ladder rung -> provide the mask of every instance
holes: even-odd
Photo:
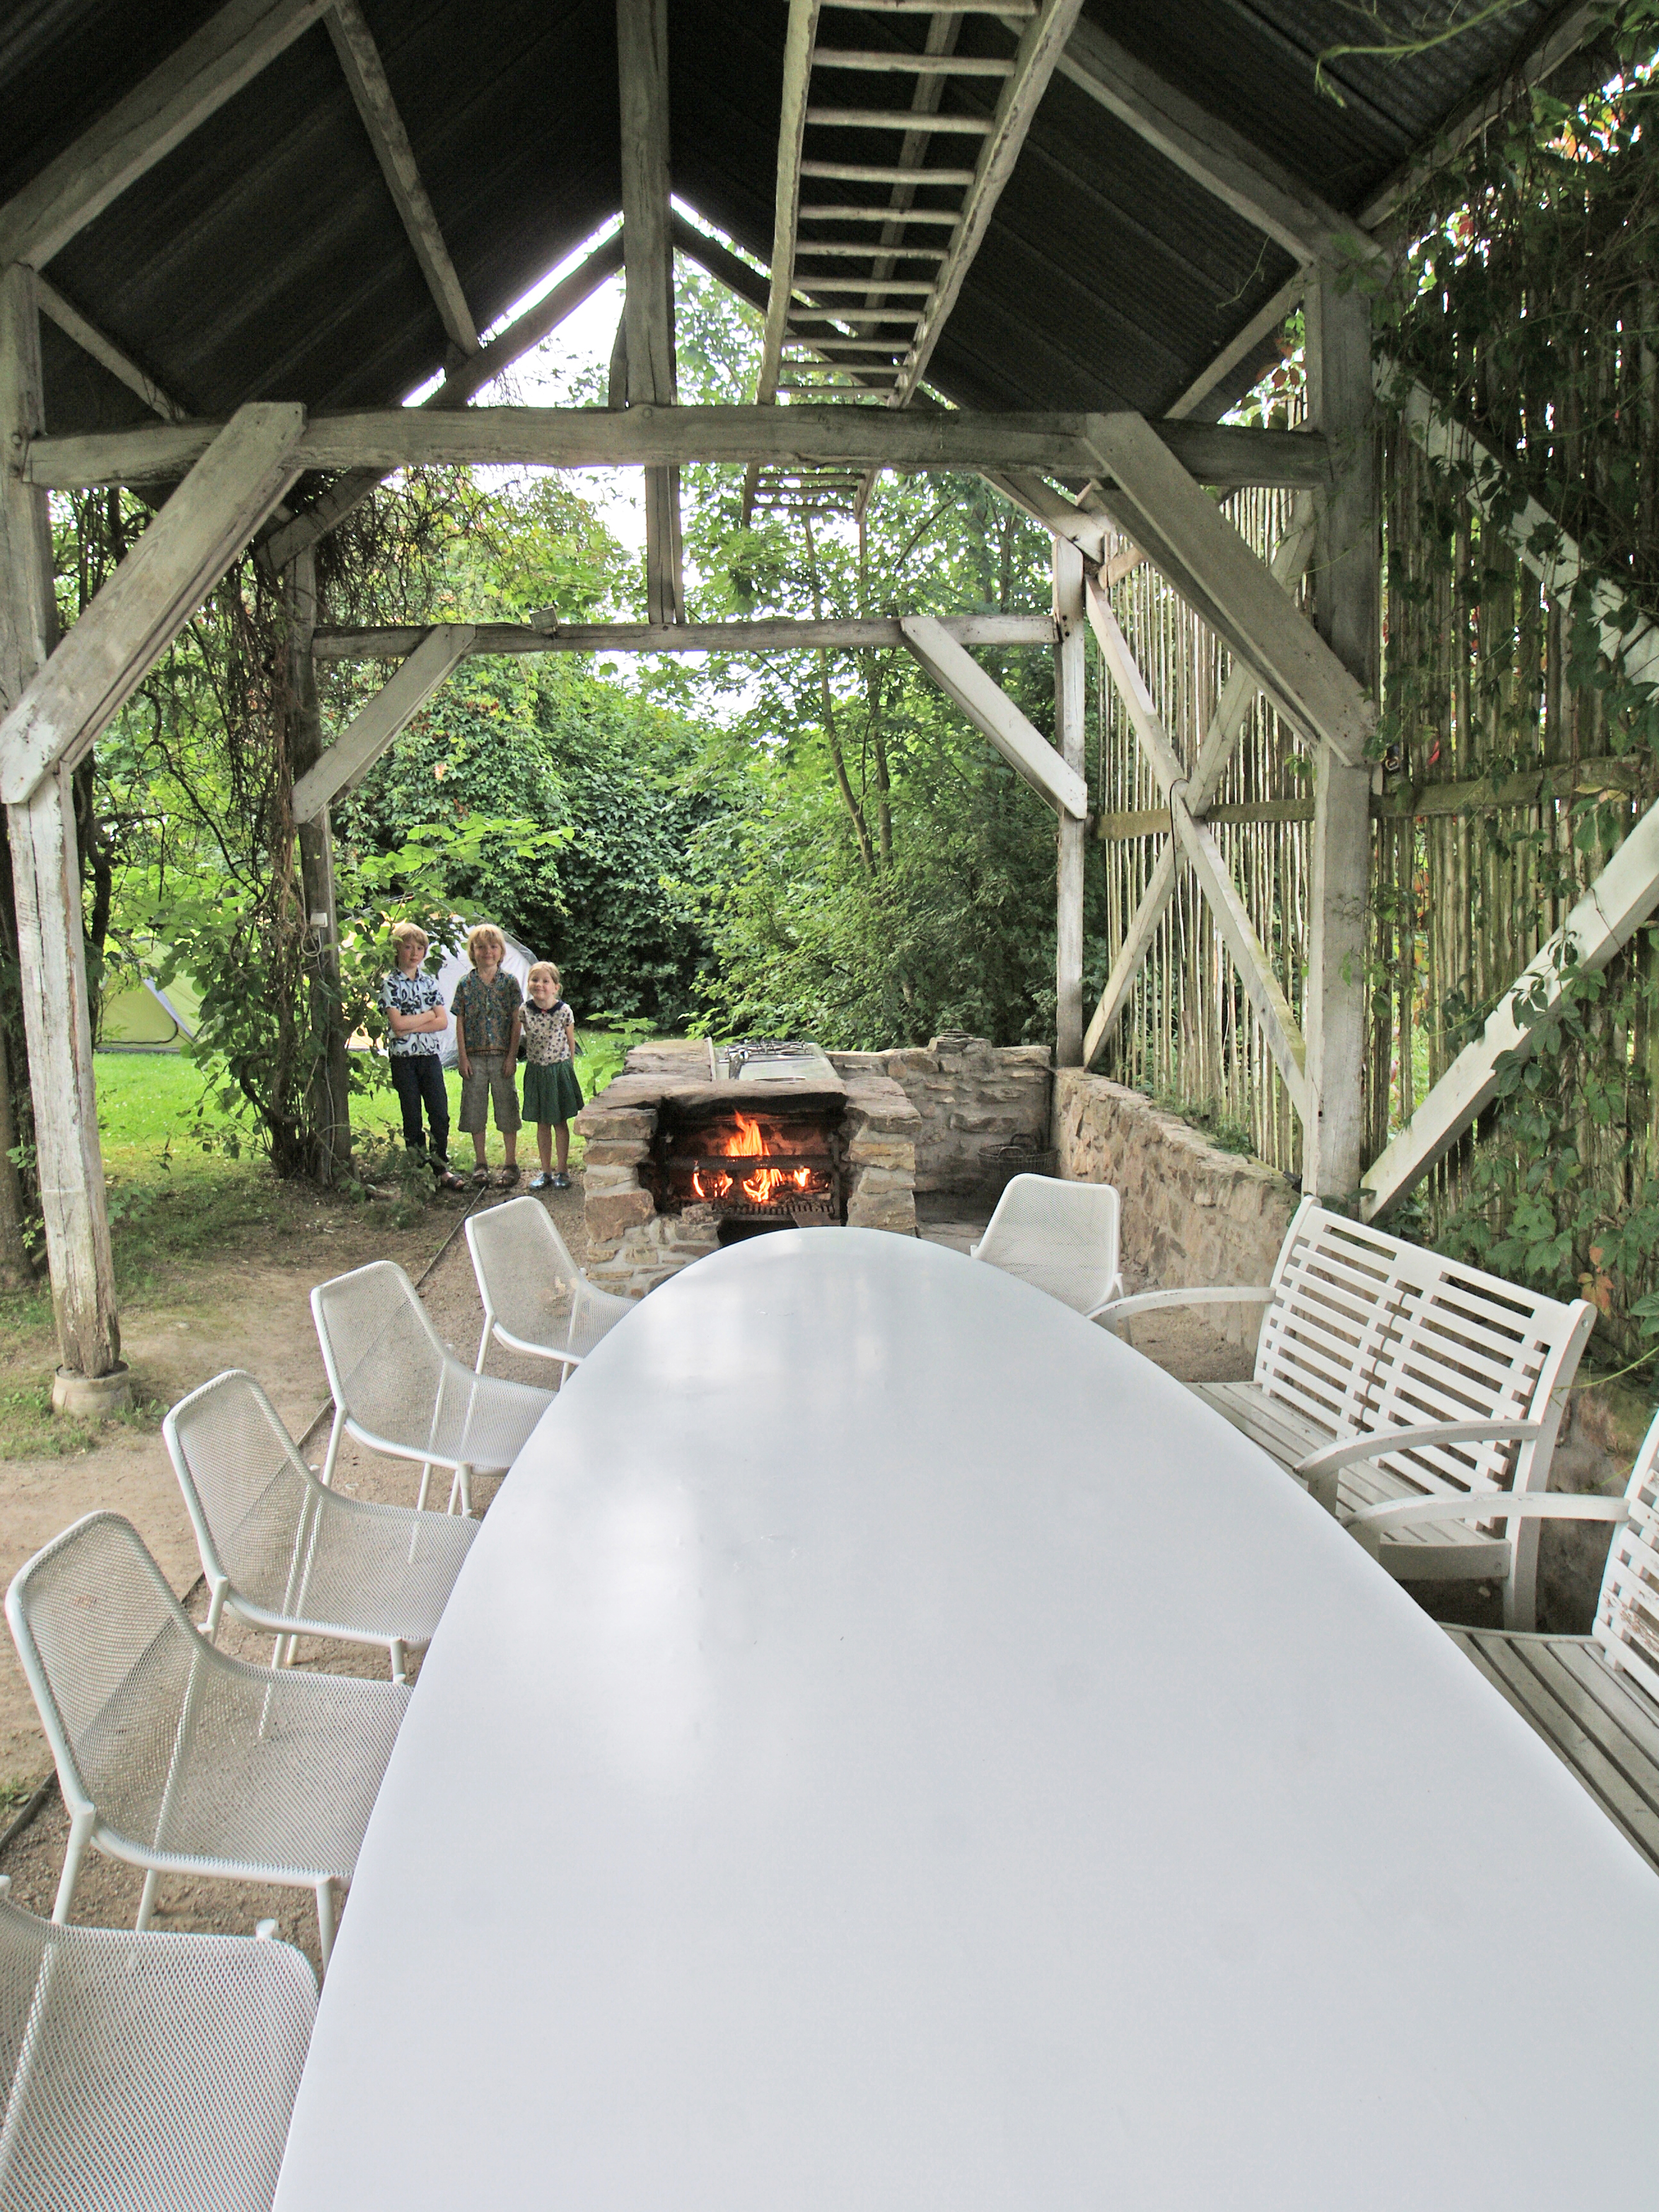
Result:
[[[908,73],[921,76],[1008,76],[1013,73],[1014,61],[945,55],[817,48],[812,56],[812,67],[858,71]]]
[[[939,0],[820,0],[823,7],[852,9],[868,15],[933,15],[940,13],[994,15],[1027,20],[1036,14],[1038,0],[948,0],[948,5],[939,5]]]
[[[928,113],[914,110],[866,110],[856,108],[807,108],[805,121],[810,125],[838,128],[863,128],[902,131],[941,132],[988,136],[994,127],[992,119]]]
[[[958,213],[951,210],[927,209],[898,209],[888,204],[858,206],[845,204],[804,204],[798,210],[798,222],[853,222],[904,224],[913,222],[953,225],[960,220]]]
[[[801,258],[881,258],[942,260],[946,258],[946,249],[916,246],[832,242],[811,243],[798,240],[796,251],[797,266]]]
[[[802,161],[799,174],[849,181],[864,181],[966,188],[974,183],[975,173],[970,169],[929,169],[910,167]]]
[[[890,295],[928,297],[935,289],[933,284],[921,281],[867,281],[854,277],[843,278],[811,273],[799,280],[802,288],[810,287],[814,297],[827,295]],[[833,311],[844,316],[848,311],[842,307]]]

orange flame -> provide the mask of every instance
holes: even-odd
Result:
[[[809,1166],[791,1170],[769,1166],[757,1168],[735,1181],[748,1202],[759,1207],[775,1203],[780,1193],[788,1189],[807,1194],[821,1186],[821,1180]],[[720,1148],[723,1156],[736,1158],[765,1158],[769,1149],[757,1119],[740,1112],[733,1115],[735,1127],[726,1133]],[[720,1172],[707,1174],[700,1168],[692,1176],[691,1190],[698,1200],[719,1200],[732,1192],[734,1178]]]

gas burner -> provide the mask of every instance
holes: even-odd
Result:
[[[820,1048],[812,1041],[793,1041],[773,1039],[750,1038],[734,1041],[725,1048],[725,1054],[730,1078],[735,1079],[748,1061],[787,1058],[799,1059],[817,1054]]]

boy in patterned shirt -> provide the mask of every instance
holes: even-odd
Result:
[[[458,1058],[462,1083],[459,1127],[472,1138],[476,1164],[471,1182],[481,1188],[489,1182],[485,1140],[489,1106],[493,1103],[495,1124],[503,1139],[504,1163],[498,1186],[512,1188],[519,1181],[516,1152],[520,1118],[514,1079],[522,1012],[522,994],[517,979],[504,969],[505,941],[500,931],[487,923],[471,929],[466,944],[473,970],[458,986],[451,1006],[456,1022]]]
[[[441,1056],[442,1036],[448,1024],[437,981],[423,971],[430,942],[414,922],[400,921],[390,931],[396,965],[382,981],[380,999],[390,1031],[388,1051],[391,1074],[402,1113],[404,1140],[410,1153],[426,1158],[440,1188],[460,1188],[460,1178],[450,1170],[447,1158],[450,1115]],[[431,1133],[422,1139],[422,1106]]]

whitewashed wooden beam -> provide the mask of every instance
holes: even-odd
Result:
[[[1150,447],[1172,455],[1188,479],[1224,488],[1255,483],[1298,488],[1329,480],[1330,458],[1316,434],[1188,422],[1146,424],[1138,416],[876,408],[853,402],[768,406],[631,406],[623,410],[499,407],[399,408],[312,417],[302,439],[302,465],[310,471],[496,465],[564,467],[741,464],[752,460],[969,471],[1030,471],[1097,481],[1112,474],[1100,447],[1110,425],[1138,428]],[[22,462],[26,481],[54,490],[112,483],[155,483],[179,477],[203,455],[223,422],[201,421],[31,440]]]
[[[61,771],[46,778],[31,803],[7,810],[17,935],[18,982],[27,1044],[39,1187],[63,1378],[109,1376],[119,1368],[120,1342],[98,1127],[84,942],[83,907],[70,777]],[[51,528],[46,496],[23,485],[13,470],[0,466],[0,710],[15,704],[48,660],[56,639]],[[9,451],[40,422],[43,412],[35,277],[25,264],[0,271],[0,452]]]
[[[1275,706],[1310,742],[1326,744],[1348,766],[1363,762],[1376,720],[1376,707],[1314,628],[1292,605],[1256,556],[1149,425],[1137,416],[1113,415],[1091,418],[1103,506],[1205,621],[1254,668]]]
[[[1474,1042],[1462,1051],[1363,1176],[1362,1198],[1368,1219],[1394,1204],[1445,1154],[1498,1094],[1499,1058],[1510,1053],[1529,1056],[1538,1029],[1520,1018],[1520,1009],[1544,1016],[1559,1000],[1562,963],[1576,974],[1592,975],[1605,968],[1659,904],[1659,805],[1655,805],[1640,820],[1568,915],[1563,927],[1524,969]]]
[[[1173,842],[1160,855],[1128,926],[1084,1040],[1084,1066],[1092,1066],[1127,1003],[1136,977],[1149,952],[1176,883],[1176,859]],[[1185,798],[1192,815],[1201,821],[1207,813],[1261,686],[1252,668],[1236,657],[1200,749]],[[1304,494],[1269,567],[1281,589],[1293,592],[1305,570],[1313,550],[1315,533],[1311,501]],[[1103,572],[1096,588],[1109,592],[1115,578]]]
[[[84,352],[107,370],[164,420],[175,422],[188,420],[188,412],[41,276],[36,278],[40,309]]]
[[[902,408],[920,385],[1009,178],[1012,173],[1039,104],[1079,17],[1082,0],[1043,0],[1039,10],[1027,23],[1016,55],[1014,70],[1003,86],[990,128],[978,155],[957,228],[951,235],[947,254],[927,298],[924,315],[901,368],[890,404]],[[918,116],[918,128],[927,119]]]
[[[39,268],[301,35],[323,13],[328,0],[231,0],[0,209],[0,265],[20,261]]]
[[[1302,301],[1309,277],[1309,268],[1304,264],[1292,276],[1214,357],[1170,406],[1163,419],[1169,422],[1220,412],[1220,404],[1215,397],[1218,386],[1269,337],[1278,331]]]
[[[905,647],[901,618],[763,619],[714,623],[636,624],[562,624],[550,617],[529,625],[474,623],[471,652],[483,655],[568,653],[705,653],[737,654],[816,649],[848,650]],[[1004,647],[1054,647],[1056,625],[1048,615],[979,615],[939,617],[941,627],[959,643]],[[416,627],[317,629],[313,644],[319,659],[401,659],[414,651],[426,633]]]
[[[808,88],[821,0],[791,0],[786,32],[775,203],[771,273],[761,358],[755,397],[758,404],[775,398],[790,305]]]
[[[429,629],[401,667],[293,787],[293,810],[296,823],[313,820],[356,784],[434,695],[476,641],[473,625],[442,624]]]
[[[1139,746],[1169,804],[1173,838],[1193,870],[1247,994],[1297,1116],[1305,1121],[1308,1109],[1305,1042],[1214,836],[1190,811],[1182,792],[1188,778],[1104,593],[1092,582],[1088,592],[1088,615],[1106,668],[1122,700]]]
[[[437,389],[421,403],[422,408],[459,408],[543,339],[623,265],[623,241],[619,229],[610,236],[540,300],[475,354],[448,374]],[[299,515],[268,532],[262,550],[272,568],[278,570],[327,535],[362,504],[391,472],[380,470],[351,470],[337,479]]]
[[[1056,537],[1052,548],[1053,609],[1058,635],[1054,653],[1055,720],[1056,745],[1064,761],[1086,783],[1086,619],[1084,558],[1075,547]],[[1084,933],[1087,823],[1069,811],[1059,816],[1056,834],[1056,1066],[1082,1065]]]
[[[621,173],[627,280],[625,310],[629,406],[671,407],[676,398],[667,0],[616,0],[621,128]],[[645,488],[647,612],[652,622],[673,622],[683,614],[684,587],[678,464],[647,466]]]
[[[15,806],[26,801],[58,766],[71,767],[83,756],[297,476],[305,410],[295,404],[263,403],[242,407],[151,523],[0,724],[0,799]]]
[[[447,336],[463,356],[478,352],[480,339],[465,295],[421,175],[377,46],[356,0],[331,0],[326,23],[340,65]]]
[[[915,658],[1023,780],[1060,814],[1085,821],[1089,809],[1085,778],[1050,745],[1008,696],[937,618],[908,616],[900,620],[904,641]]]

